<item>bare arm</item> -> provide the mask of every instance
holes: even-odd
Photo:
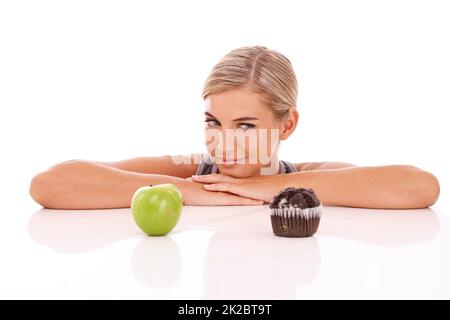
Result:
[[[168,175],[183,178],[190,177],[196,172],[201,154],[191,154],[189,155],[176,155],[174,156],[170,155],[143,157],[136,157],[115,162],[93,161],[93,162],[128,171],[131,171],[140,173]]]
[[[333,169],[349,167],[355,167],[356,165],[344,162],[306,162],[302,163],[295,163],[295,168],[296,166],[297,171],[315,170],[322,169]]]
[[[333,206],[342,206],[385,209],[407,209],[424,208],[432,205],[437,201],[440,191],[439,181],[431,173],[409,165],[389,165],[385,166],[362,167],[354,166],[331,169],[306,170],[287,174],[281,174],[243,178],[232,178],[220,174],[216,174],[193,177],[193,181],[205,183],[204,187],[211,191],[229,192],[246,197],[264,200],[267,204],[276,193],[287,187],[312,188],[317,194],[324,205]]]
[[[165,183],[172,183],[178,186],[183,195],[184,205],[256,205],[261,203],[255,200],[227,193],[223,193],[215,195],[204,190],[200,183],[194,182],[178,177],[154,173],[150,174],[130,171],[125,170],[92,161],[80,160],[74,160],[58,164],[45,171],[38,174],[32,179],[30,186],[30,193],[34,200],[46,208],[61,209],[90,209],[130,207],[131,198],[135,191],[141,186]]]
[[[437,201],[440,191],[439,182],[435,176],[428,172],[409,165],[390,165],[386,166],[359,167],[355,166],[327,169],[310,170],[288,174],[281,177],[284,185],[313,188],[325,205],[329,205],[374,208],[392,208],[396,209],[423,208],[433,205]]]

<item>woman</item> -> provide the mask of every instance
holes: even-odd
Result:
[[[293,163],[277,159],[280,142],[287,139],[295,130],[299,115],[296,109],[298,87],[295,73],[289,60],[279,52],[260,46],[250,46],[232,50],[214,66],[205,84],[202,96],[205,102],[205,138],[207,153],[173,156],[138,157],[116,162],[106,162],[82,160],[71,160],[57,164],[33,178],[30,187],[30,195],[41,205],[48,208],[71,209],[115,208],[130,207],[130,199],[139,186],[173,182],[182,192],[185,205],[256,205],[267,204],[276,193],[287,186],[313,188],[324,205],[376,208],[422,208],[435,204],[440,190],[438,180],[431,173],[409,165],[395,165],[366,167],[340,162],[319,162]]]

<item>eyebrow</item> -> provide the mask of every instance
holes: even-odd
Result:
[[[254,120],[258,120],[258,118],[254,117],[239,117],[241,118],[234,119],[233,122],[240,121]],[[218,119],[211,114],[212,113],[206,112],[205,112],[205,115],[209,116],[217,120]]]

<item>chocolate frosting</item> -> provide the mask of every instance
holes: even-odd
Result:
[[[316,207],[320,205],[320,201],[317,196],[311,188],[301,188],[289,187],[282,190],[275,195],[269,205],[269,208],[287,208],[292,207],[305,209],[306,208]]]

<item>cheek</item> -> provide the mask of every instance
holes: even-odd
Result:
[[[273,153],[275,148],[276,148],[280,141],[279,138],[279,129],[277,128],[269,128],[264,136],[265,142],[264,144],[269,151]]]
[[[251,150],[256,151],[268,151],[267,154],[272,154],[274,150],[273,150],[275,146],[279,143],[279,140],[278,129],[258,129],[255,135],[256,137],[254,142],[249,145]]]
[[[256,136],[257,136],[256,143],[255,142],[256,148],[252,151],[257,154],[259,159],[267,157],[272,157],[276,151],[279,143],[279,130],[276,128],[271,128],[267,129],[259,129]]]
[[[259,129],[255,129],[247,133],[245,141],[245,151],[249,158],[256,158],[257,160],[257,155],[259,151],[259,137],[258,139],[259,133]]]
[[[204,142],[209,153],[211,154],[212,151],[216,149],[221,137],[220,136],[221,132],[217,129],[207,128],[204,133]]]

